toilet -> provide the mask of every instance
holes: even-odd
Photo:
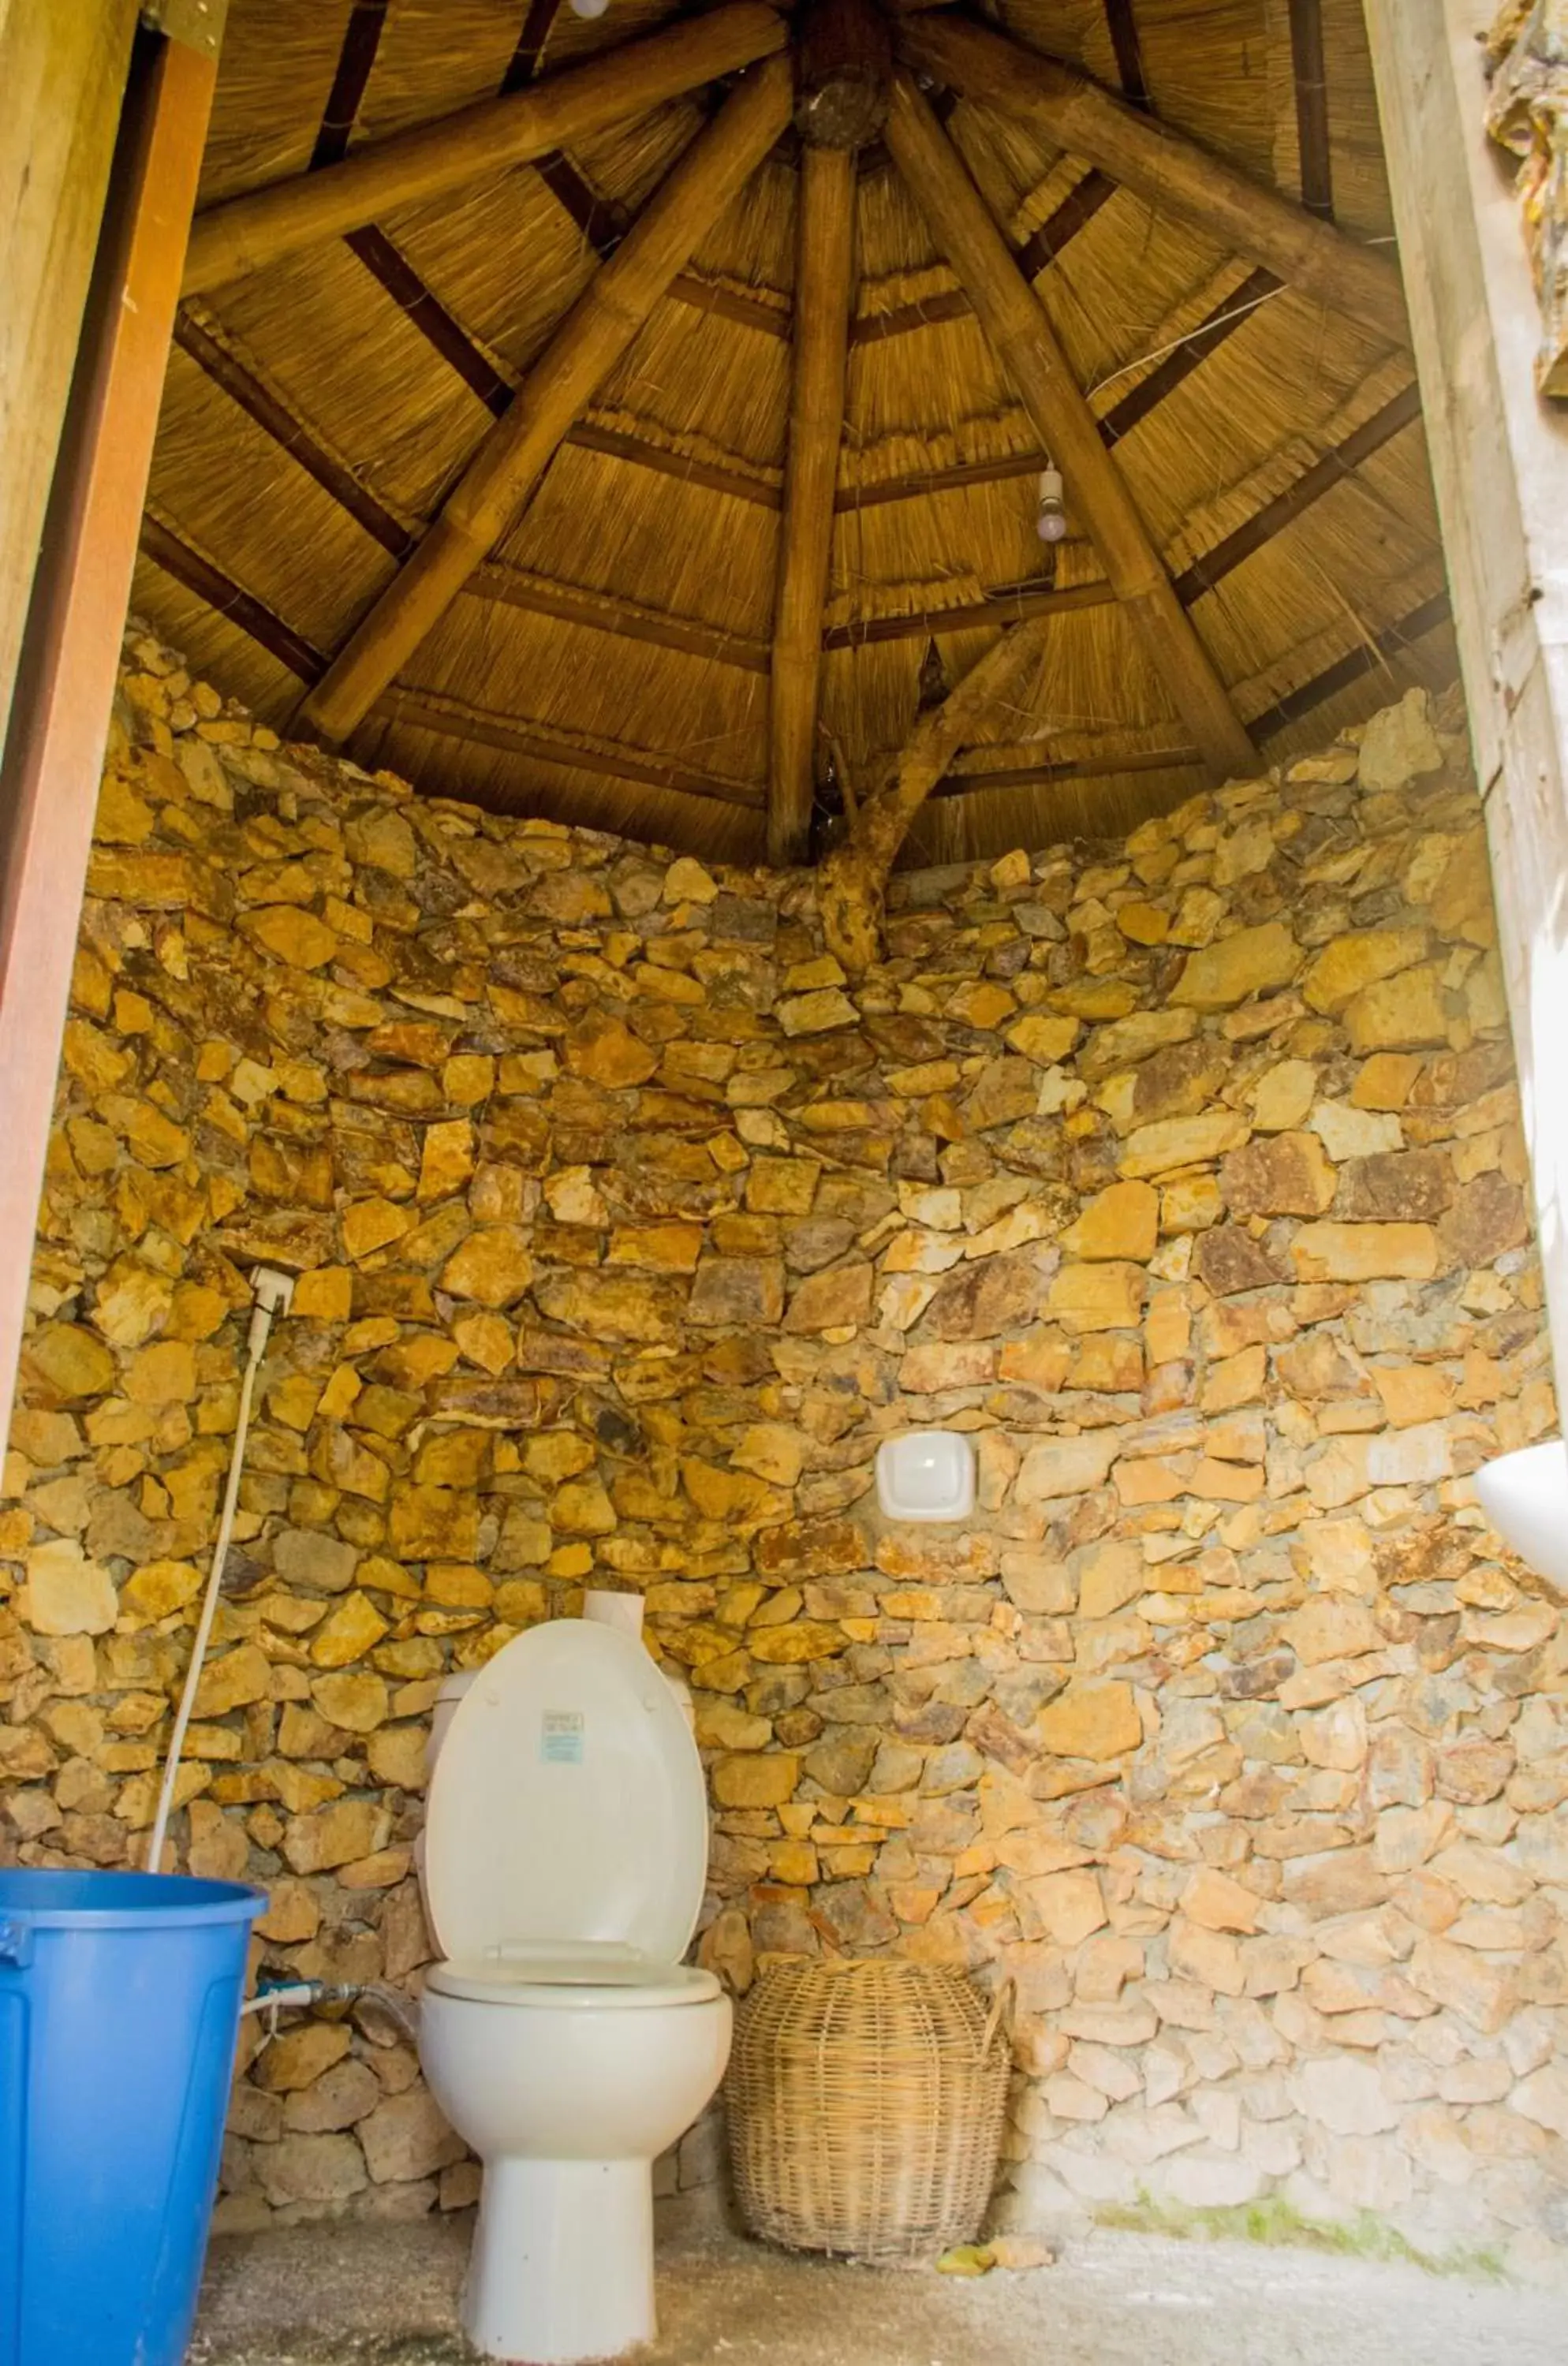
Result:
[[[528,1630],[505,1646],[453,1703],[431,1774],[422,1868],[428,1911],[441,1959],[427,1969],[419,2045],[425,2077],[448,2121],[481,2158],[484,2181],[462,2315],[470,2340],[489,2357],[542,2366],[610,2358],[653,2338],[652,2163],[697,2117],[717,2089],[728,2059],[732,2007],[714,1975],[682,1963],[696,1925],[707,1873],[707,1806],[701,1761],[678,1700],[638,1639],[609,1624],[558,1619]]]

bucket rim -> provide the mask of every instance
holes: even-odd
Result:
[[[17,1867],[0,1869],[0,1918],[44,1928],[108,1930],[252,1921],[266,1909],[266,1893],[250,1885],[187,1876],[136,1872]]]

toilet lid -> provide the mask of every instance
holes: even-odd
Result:
[[[697,1748],[673,1694],[640,1641],[605,1624],[562,1618],[519,1635],[491,1661],[456,1708],[432,1777],[426,1820],[425,1882],[438,1944],[446,1957],[468,1960],[504,1953],[537,1958],[583,1944],[619,1946],[654,1964],[675,1965],[688,1946],[700,1912],[707,1864],[707,1800]]]

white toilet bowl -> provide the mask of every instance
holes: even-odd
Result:
[[[712,1975],[681,1964],[699,1912],[708,1853],[706,1805],[700,1760],[678,1705],[640,1643],[610,1627],[559,1620],[525,1633],[499,1653],[457,1707],[432,1775],[423,1865],[429,1910],[444,1958],[428,1971],[419,2046],[429,2085],[450,2122],[481,2157],[485,2179],[462,2316],[470,2339],[488,2356],[540,2366],[608,2358],[654,2337],[651,2163],[698,2115],[721,2082],[731,2041],[731,2005]]]
[[[484,2160],[484,2183],[464,2311],[465,2327],[477,2347],[493,2356],[538,2361],[610,2358],[654,2336],[651,2163],[698,2115],[722,2079],[730,2045],[731,2007],[710,1976],[694,1972],[688,1994],[666,1987],[561,1989],[521,1986],[490,2002],[427,1988],[420,2045],[429,2084],[448,2118]]]

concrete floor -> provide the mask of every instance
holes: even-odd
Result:
[[[661,2336],[642,2366],[1562,2366],[1568,2358],[1568,2294],[1465,2282],[1313,2253],[1099,2232],[1068,2247],[1054,2267],[967,2282],[926,2272],[880,2273],[786,2257],[725,2236],[660,2248]],[[469,2233],[467,2218],[401,2225],[315,2226],[215,2243],[191,2366],[457,2366],[472,2355],[456,2329],[456,2305]]]

